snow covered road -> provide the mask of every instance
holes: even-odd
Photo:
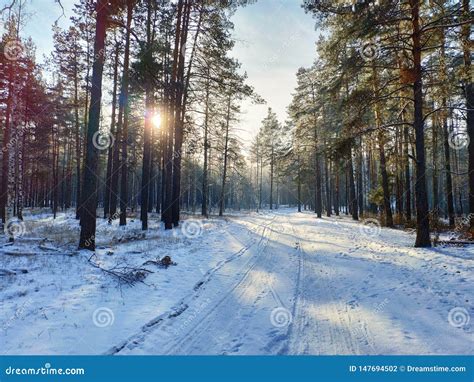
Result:
[[[469,354],[473,352],[472,328],[470,324],[459,327],[449,319],[449,312],[456,308],[471,315],[473,310],[472,295],[472,255],[468,261],[452,257],[447,251],[411,249],[412,236],[393,230],[384,230],[368,233],[357,224],[345,219],[328,219],[318,220],[311,214],[290,213],[275,213],[264,226],[258,218],[246,218],[247,223],[254,224],[260,238],[247,247],[233,260],[214,272],[211,278],[196,291],[187,309],[177,319],[169,320],[153,329],[133,336],[111,352],[123,354],[152,353],[179,354],[459,354]]]
[[[401,231],[366,227],[345,217],[316,219],[315,214],[281,210],[276,212],[235,216],[226,220],[214,219],[204,224],[200,235],[186,238],[170,234],[147,237],[147,247],[136,243],[114,244],[114,256],[108,256],[109,244],[105,243],[97,258],[105,263],[123,259],[141,264],[144,260],[170,254],[179,266],[155,272],[146,279],[147,284],[121,290],[104,285],[106,277],[83,261],[77,266],[80,257],[67,258],[69,272],[85,273],[80,280],[72,275],[55,280],[35,277],[35,271],[11,279],[9,283],[2,276],[0,294],[5,303],[0,341],[6,354],[83,354],[87,353],[128,354],[473,354],[472,320],[473,314],[474,252],[472,248],[413,249],[413,235]],[[105,325],[90,318],[99,305],[112,315]],[[34,261],[8,257],[6,267],[19,268]],[[52,273],[65,272],[64,266],[50,261],[47,265]]]

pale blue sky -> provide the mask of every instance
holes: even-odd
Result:
[[[258,130],[261,120],[265,117],[268,107],[272,107],[282,123],[286,117],[286,109],[291,100],[291,95],[296,85],[296,73],[298,68],[302,66],[310,66],[316,57],[315,44],[318,35],[314,28],[315,20],[301,8],[302,0],[259,0],[258,2],[238,10],[233,19],[235,27],[234,37],[237,41],[234,54],[242,63],[242,68],[248,72],[248,81],[267,102],[267,105],[250,105],[246,103],[244,108],[247,112],[242,116],[241,126],[252,135]]]
[[[244,113],[241,117],[240,128],[245,131],[240,136],[246,140],[257,131],[268,107],[272,107],[282,122],[286,116],[286,108],[291,100],[291,95],[296,84],[295,73],[300,66],[310,66],[315,57],[315,43],[318,34],[313,27],[315,23],[311,16],[305,13],[301,7],[302,0],[258,0],[257,3],[238,9],[232,20],[235,26],[234,36],[236,43],[233,55],[241,61],[242,67],[248,74],[248,81],[267,102],[267,105],[253,105],[245,103],[243,109]],[[76,0],[61,0],[65,10],[65,16],[61,17],[61,9],[54,0],[28,0],[27,5],[28,21],[26,27],[22,32],[22,37],[31,36],[37,47],[37,54],[39,61],[43,61],[41,57],[50,53],[53,47],[51,26],[56,19],[61,26],[66,26],[72,13],[72,7]],[[0,0],[0,6],[5,4],[11,0]]]

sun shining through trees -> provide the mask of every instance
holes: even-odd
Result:
[[[154,0],[144,4],[135,0],[118,0],[117,6],[99,6],[100,11],[94,16],[83,0],[69,10],[71,16],[64,27],[52,25],[53,47],[47,67],[36,64],[34,40],[27,40],[27,27],[18,22],[28,10],[28,1],[22,0],[8,8],[2,43],[2,89],[3,153],[0,210],[3,222],[22,216],[24,205],[51,205],[54,217],[61,208],[74,208],[81,227],[80,248],[95,249],[95,210],[103,207],[103,215],[126,226],[128,213],[139,209],[143,230],[147,230],[148,211],[160,211],[166,230],[180,226],[180,210],[201,210],[203,217],[216,210],[222,216],[226,209],[277,208],[281,204],[315,211],[318,217],[348,213],[356,220],[377,219],[383,226],[416,229],[415,246],[430,247],[434,230],[468,225],[471,230],[458,238],[470,239],[474,230],[474,196],[473,93],[469,27],[472,16],[468,0],[451,3],[363,1],[348,6],[342,2],[330,8],[319,0],[302,1],[300,15],[284,2],[274,9],[268,0],[247,6],[267,11],[270,19],[289,13],[282,21],[282,31],[290,30],[295,18],[315,16],[321,36],[316,45],[313,66],[297,68],[298,54],[290,59],[296,73],[290,73],[284,50],[304,47],[281,33],[265,47],[260,64],[235,47],[231,21],[247,1],[226,4],[165,1],[161,8]],[[250,138],[240,130],[247,102],[262,108],[263,101],[253,83],[278,91],[276,76],[270,83],[247,78],[247,64],[254,76],[266,77],[268,68],[274,68],[280,60],[285,69],[277,75],[297,79],[293,94],[272,98],[271,110],[260,126],[245,126],[254,136]],[[36,142],[45,142],[42,151],[52,153],[44,163],[33,165]],[[298,23],[298,37],[313,38],[299,30],[310,26]],[[257,17],[246,28],[253,30],[259,26]],[[107,137],[106,145],[96,143],[98,137]],[[98,177],[106,184],[102,189],[93,179]],[[150,116],[140,115],[137,110],[149,110]],[[251,63],[240,62],[235,51]],[[98,5],[109,3],[105,0],[95,0]],[[442,81],[431,80],[434,72]],[[138,160],[129,161],[130,152]],[[14,129],[18,123],[27,128]],[[114,20],[112,29],[107,20]]]
[[[160,129],[161,127],[161,122],[162,122],[161,118],[161,114],[157,112],[154,112],[150,118],[154,128],[156,129]]]
[[[472,3],[468,0],[360,0],[356,1],[290,0],[66,0],[0,0],[2,34],[0,44],[0,215],[0,298],[8,321],[0,325],[6,352],[220,354],[406,354],[412,352],[431,354],[469,353],[472,349],[474,231],[474,93],[472,73]],[[46,7],[64,8],[64,17],[46,22]],[[259,110],[258,122],[246,120],[248,104]],[[38,26],[51,26],[50,42]]]

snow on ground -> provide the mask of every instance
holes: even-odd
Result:
[[[0,246],[0,269],[9,271],[0,273],[0,349],[6,354],[472,354],[474,309],[472,292],[474,284],[474,248],[437,247],[430,249],[413,249],[414,235],[405,232],[363,225],[345,217],[317,219],[313,214],[286,209],[270,213],[235,214],[225,219],[186,219],[180,230],[164,231],[155,216],[147,233],[142,238],[139,220],[131,221],[126,228],[100,221],[97,235],[98,249],[93,261],[105,268],[126,265],[153,271],[140,284],[119,287],[115,278],[91,265],[89,251],[77,251],[78,225],[72,214],[60,214],[55,221],[49,215],[33,214],[26,219],[24,233],[13,246]],[[178,264],[165,269],[144,262],[161,258],[168,255]]]

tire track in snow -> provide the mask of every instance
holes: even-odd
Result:
[[[244,272],[237,283],[232,286],[223,296],[219,297],[219,300],[212,306],[210,310],[206,312],[200,320],[193,322],[194,326],[177,341],[165,350],[164,354],[188,354],[188,351],[183,351],[187,348],[189,350],[197,340],[201,333],[208,333],[210,328],[216,321],[209,318],[218,313],[218,308],[228,302],[230,297],[233,296],[235,291],[238,291],[238,297],[242,297],[246,292],[248,288],[252,287],[252,283],[248,283],[249,276],[262,259],[263,254],[265,259],[269,256],[266,250],[268,244],[272,233],[271,227],[277,218],[277,215],[274,215],[271,221],[265,226],[265,230],[262,234],[258,245],[260,248],[257,254],[252,258],[255,260]],[[270,231],[269,235],[264,235],[266,230]]]
[[[303,284],[305,268],[305,259],[306,253],[304,250],[302,243],[302,237],[297,234],[294,224],[291,224],[289,217],[287,217],[288,223],[290,226],[294,235],[298,240],[296,243],[298,254],[298,269],[296,286],[292,311],[292,320],[288,328],[287,337],[287,342],[281,354],[291,353],[292,343],[299,343],[302,336],[302,329],[306,324],[306,317],[301,313],[304,309],[306,301],[304,293],[304,288]]]
[[[241,257],[251,248],[256,245],[261,246],[266,237],[265,234],[276,218],[274,215],[268,224],[254,224],[262,229],[258,239],[254,239],[249,243],[233,254],[226,259],[221,261],[214,267],[207,271],[204,276],[193,288],[194,292],[186,296],[176,305],[169,311],[162,314],[156,317],[141,327],[140,331],[119,344],[114,346],[104,353],[106,355],[114,355],[119,354],[124,348],[132,349],[142,343],[149,332],[153,331],[170,319],[178,317],[186,311],[192,302],[198,299],[203,288],[222,267],[231,262]],[[249,228],[245,227],[250,232],[254,233]],[[232,236],[236,236],[229,232]]]
[[[294,319],[294,325],[291,329],[288,353],[293,354],[316,354],[322,352],[317,349],[312,349],[311,344],[318,344],[323,346],[336,345],[334,354],[359,354],[359,344],[364,343],[373,349],[372,343],[366,330],[354,331],[352,322],[363,322],[356,315],[355,311],[349,311],[346,304],[341,301],[341,296],[335,296],[334,291],[337,289],[332,280],[336,279],[336,273],[329,266],[325,266],[321,254],[314,252],[313,263],[304,262],[302,274],[300,297]],[[315,308],[318,310],[316,317],[310,316],[310,307],[307,296],[329,296],[329,304],[316,304]],[[304,250],[303,244],[305,240],[295,232],[299,236],[303,259],[310,256],[308,252]],[[307,222],[305,231],[306,237],[310,228],[318,228]],[[324,269],[329,272],[326,276],[318,277]],[[305,288],[310,288],[313,292],[308,294]],[[321,351],[327,354],[327,347]],[[344,234],[349,230],[344,229]],[[317,289],[321,293],[315,293]]]

